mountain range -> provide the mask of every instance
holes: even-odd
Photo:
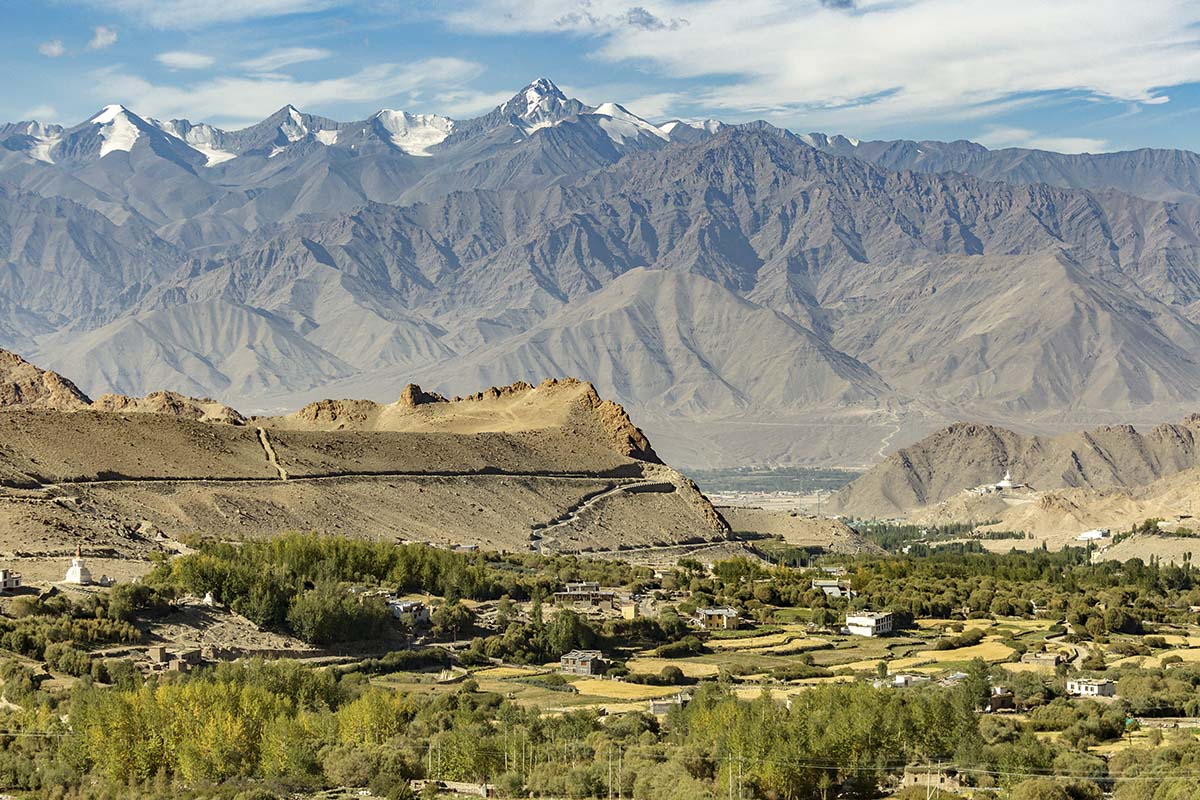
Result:
[[[1186,151],[1145,150],[1095,155],[988,149],[969,142],[867,142],[752,123],[646,121],[617,103],[587,105],[540,78],[486,115],[466,120],[387,109],[355,122],[339,122],[286,106],[255,126],[232,132],[192,120],[154,120],[114,104],[73,128],[24,121],[0,126],[0,344],[72,377],[85,393],[141,395],[160,387],[257,411],[292,408],[329,395],[391,400],[412,380],[449,396],[475,386],[577,374],[632,410],[668,461],[686,466],[757,462],[858,465],[957,419],[972,419],[1041,432],[1189,414],[1200,378],[1200,156]]]

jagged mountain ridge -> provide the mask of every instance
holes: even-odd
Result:
[[[8,125],[0,137],[0,182],[15,185],[23,208],[53,197],[62,209],[33,219],[78,218],[101,239],[136,240],[115,258],[142,271],[98,283],[81,306],[66,275],[100,273],[95,248],[54,247],[55,279],[37,283],[28,248],[9,256],[28,279],[1,293],[0,344],[19,345],[53,367],[75,374],[88,391],[142,394],[161,385],[254,408],[293,405],[333,385],[382,400],[416,377],[449,394],[476,382],[501,383],[579,372],[625,403],[704,424],[712,418],[847,413],[890,427],[915,418],[919,428],[974,415],[1037,424],[1062,414],[1175,415],[1189,403],[1199,382],[1200,204],[1142,199],[1169,158],[1133,159],[1122,192],[1055,187],[1027,180],[1035,173],[998,170],[981,177],[886,160],[865,143],[797,136],[765,124],[649,124],[617,104],[585,105],[541,80],[475,121],[384,111],[358,122],[341,123],[286,107],[255,127],[232,133],[182,120],[155,122],[114,106],[76,129]],[[1105,185],[1097,168],[1054,172],[1056,183]],[[48,238],[76,243],[76,224]]]

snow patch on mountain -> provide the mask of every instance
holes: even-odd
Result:
[[[319,130],[314,133],[315,138],[322,144],[330,147],[338,142],[339,131],[335,129],[329,129],[327,130]]]
[[[303,119],[299,112],[292,106],[288,106],[288,113],[287,117],[280,126],[280,131],[289,142],[294,142],[304,138],[308,134],[308,130],[304,123]]]
[[[212,167],[238,157],[236,153],[220,149],[215,144],[219,131],[210,125],[203,123],[192,126],[185,133],[181,132],[178,126],[172,121],[149,120],[150,122],[165,133],[181,140],[191,148],[206,158],[205,167]]]
[[[645,120],[633,114],[619,104],[606,102],[585,113],[607,118],[600,121],[599,125],[616,144],[624,144],[627,139],[636,139],[643,134],[649,135],[664,140],[670,138],[663,131]]]
[[[714,135],[726,127],[726,124],[718,120],[712,119],[689,121],[674,119],[660,125],[656,128],[668,139],[681,127],[710,135]]]
[[[101,158],[112,152],[122,151],[127,152],[131,150],[141,134],[138,126],[131,120],[129,112],[122,105],[108,105],[98,114],[89,121],[100,126],[99,134],[103,140],[100,151]]]
[[[384,109],[376,114],[375,119],[386,134],[390,143],[409,155],[427,157],[431,155],[430,149],[445,140],[454,129],[454,121],[446,117],[429,114],[413,114],[403,111]]]

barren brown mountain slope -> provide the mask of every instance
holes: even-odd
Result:
[[[1200,528],[1193,515],[1200,502],[1200,468],[1190,468],[1138,487],[1070,488],[1039,492],[1012,493],[1009,497],[957,495],[950,499],[914,512],[908,519],[919,524],[943,524],[949,522],[993,522],[978,529],[982,531],[1021,531],[1030,535],[1024,539],[983,540],[983,544],[992,550],[1031,549],[1045,545],[1052,549],[1068,546],[1082,546],[1077,537],[1083,531],[1106,528],[1114,535],[1152,518],[1163,520],[1164,530],[1171,531]],[[1095,542],[1104,558],[1147,558],[1154,555],[1169,559],[1187,552],[1200,552],[1200,540],[1189,536],[1139,534],[1114,544],[1105,538]]]
[[[779,536],[787,543],[799,547],[819,547],[829,552],[853,554],[883,554],[883,549],[863,536],[840,520],[804,515],[783,510],[746,507],[721,506],[718,511],[734,531]]]
[[[66,410],[86,407],[91,403],[90,399],[69,380],[55,372],[41,369],[26,361],[15,353],[0,349],[0,408],[17,405]]]
[[[1022,434],[994,426],[963,423],[955,424],[894,453],[832,497],[830,508],[861,516],[895,516],[916,508],[946,500],[965,489],[997,481],[1009,470],[1014,480],[1042,490],[1076,487],[1096,488],[1143,485],[1196,465],[1200,443],[1200,418],[1190,417],[1179,424],[1162,424],[1143,434],[1129,425],[1102,427],[1094,430],[1049,437]]]
[[[652,447],[619,406],[600,399],[589,384],[569,380],[496,388],[452,402],[410,386],[397,403],[385,405],[359,401],[322,401],[285,417],[253,419],[246,424],[214,424],[208,420],[241,420],[236,412],[164,393],[143,399],[109,398],[70,412],[15,406],[0,410],[0,553],[25,558],[65,555],[81,541],[92,555],[140,559],[180,534],[258,536],[294,530],[321,530],[389,539],[558,552],[674,546],[726,540],[728,527],[691,481],[658,461]]]

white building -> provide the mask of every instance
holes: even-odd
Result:
[[[1069,695],[1080,697],[1113,697],[1116,693],[1114,681],[1103,679],[1077,678],[1079,679],[1069,679],[1066,683],[1066,690]]]
[[[64,583],[83,586],[93,584],[94,580],[82,557],[81,551],[81,547],[77,547],[76,557],[72,559],[71,565],[68,569],[64,578]]]
[[[11,591],[22,587],[22,578],[21,573],[6,569],[0,569],[0,591]]]
[[[1083,532],[1076,537],[1077,541],[1095,541],[1108,538],[1110,531],[1107,529],[1094,529]]]
[[[429,607],[423,602],[414,600],[389,600],[388,606],[394,618],[405,622],[414,627],[430,625],[431,615]]]
[[[884,636],[891,633],[894,628],[894,615],[888,612],[865,613],[849,614],[846,619],[846,626],[850,634],[868,637]]]

